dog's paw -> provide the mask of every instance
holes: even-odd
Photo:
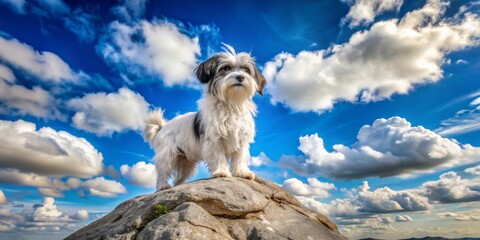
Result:
[[[212,175],[213,178],[225,177],[229,177],[232,175],[228,172],[224,171],[215,171]]]
[[[163,191],[161,190],[166,190],[172,188],[172,186],[168,184],[166,185],[164,185],[159,188],[158,188],[156,192]]]
[[[234,176],[243,178],[247,179],[252,180],[255,178],[255,174],[251,171],[246,171],[244,172],[240,173],[242,174],[237,174]]]

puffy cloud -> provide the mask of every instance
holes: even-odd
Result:
[[[121,132],[127,130],[138,130],[142,129],[144,125],[144,121],[148,115],[149,105],[141,95],[132,91],[127,88],[122,88],[116,93],[98,93],[88,94],[83,97],[70,100],[67,104],[70,108],[76,112],[72,119],[75,127],[86,131],[94,133],[100,136],[110,135],[114,132]]]
[[[14,122],[0,120],[0,135],[9,137],[0,139],[0,168],[6,168],[17,169],[22,172],[32,173],[47,176],[54,176],[58,177],[65,176],[90,177],[94,176],[102,172],[103,168],[103,156],[85,139],[76,137],[65,131],[55,131],[54,129],[46,127],[36,130],[36,124],[20,120]]]
[[[0,112],[16,115],[30,115],[46,119],[55,118],[60,119],[64,118],[63,114],[56,108],[57,100],[47,91],[38,86],[35,86],[30,89],[23,86],[15,84],[16,80],[15,76],[11,69],[5,66],[0,64]]]
[[[364,181],[362,187],[361,185],[355,193],[354,192],[356,200],[362,203],[361,207],[357,210],[360,212],[373,213],[387,213],[392,212],[415,211],[420,211],[433,208],[429,203],[427,198],[420,195],[416,192],[407,190],[401,191],[396,191],[386,187],[378,188],[371,192],[367,181]]]
[[[126,193],[127,191],[125,187],[120,183],[115,181],[106,179],[103,177],[96,177],[98,178],[91,179],[84,182],[80,185],[83,187],[87,190],[89,194],[96,196],[105,197],[116,197],[116,195],[122,193]]]
[[[25,11],[26,5],[26,1],[24,0],[0,0],[0,4],[3,4],[11,8],[11,10],[18,14],[26,14],[26,9]]]
[[[448,4],[435,0],[430,0],[420,9],[409,12],[402,18],[376,22],[370,29],[354,33],[347,43],[334,45],[327,50],[313,51],[302,51],[295,56],[288,53],[280,53],[271,61],[266,63],[263,72],[268,82],[267,91],[271,96],[272,103],[281,103],[296,111],[307,111],[322,112],[333,108],[334,104],[338,102],[369,102],[382,100],[390,97],[394,94],[406,94],[417,85],[438,82],[443,76],[442,66],[448,53],[460,50],[477,45],[480,35],[480,20],[477,15],[467,11],[463,11],[451,18],[444,18],[444,14]]]
[[[141,186],[149,188],[155,187],[156,183],[156,172],[155,165],[150,163],[145,163],[144,161],[140,161],[135,164],[131,167],[125,164],[120,167],[121,174],[128,179],[130,183]]]
[[[193,70],[196,66],[197,62],[197,58],[200,54],[199,37],[189,37],[183,33],[185,30],[173,23],[163,20],[158,20],[151,22],[144,20],[129,25],[116,21],[111,23],[97,48],[98,52],[105,58],[106,62],[117,68],[127,80],[131,76],[134,78],[151,78],[156,79],[160,78],[166,86],[179,85],[191,85],[196,82],[193,74]]]
[[[15,169],[0,169],[0,182],[6,184],[10,184],[27,186],[46,187],[53,187],[61,189],[67,189],[67,186],[61,181],[57,179],[47,177],[32,173],[24,173],[19,171]]]
[[[333,145],[333,152],[328,152],[324,146],[323,139],[316,134],[300,137],[300,143],[299,150],[303,152],[306,156],[285,156],[281,158],[280,164],[290,168],[297,173],[308,176],[320,173],[331,178],[340,179],[358,179],[368,177],[406,176],[422,172],[462,165],[476,161],[480,156],[480,148],[474,147],[468,144],[463,145],[452,139],[443,138],[439,135],[421,126],[414,127],[405,119],[398,117],[392,117],[388,119],[376,119],[372,125],[364,125],[357,134],[358,141],[349,147],[341,144]]]
[[[24,217],[16,213],[11,211],[8,209],[3,208],[1,209],[0,210],[0,232],[7,231],[11,230],[15,228],[17,223],[21,221],[23,221]]]
[[[259,166],[272,164],[272,162],[267,155],[263,152],[262,152],[257,156],[252,156],[248,161],[247,165],[250,166],[258,167]]]
[[[464,171],[467,173],[474,175],[480,175],[480,165],[477,165],[477,166],[465,169]]]
[[[89,213],[87,210],[80,210],[78,211],[70,217],[73,219],[78,220],[88,220],[90,218]]]
[[[441,127],[435,130],[439,135],[446,136],[457,135],[476,131],[480,130],[480,97],[475,98],[470,104],[468,109],[463,109],[457,112],[454,117],[449,118],[441,122]]]
[[[6,197],[3,192],[3,191],[0,190],[0,205],[3,204],[9,203],[8,202],[8,201]]]
[[[81,83],[81,80],[87,79],[90,77],[82,72],[76,72],[71,69],[69,65],[65,62],[57,55],[48,51],[38,52],[32,47],[13,38],[10,39],[0,36],[0,60],[8,65],[20,70],[28,73],[34,76],[43,82],[56,84],[69,83]]]
[[[305,184],[299,180],[295,178],[292,178],[285,180],[282,187],[293,195],[300,196],[318,198],[326,198],[330,196],[329,190],[336,189],[334,184],[321,182],[315,178],[308,178],[307,180],[308,184]]]
[[[409,222],[414,220],[410,217],[411,216],[406,215],[397,215],[395,219],[397,223],[398,222]]]
[[[480,201],[480,178],[468,179],[463,179],[455,172],[451,171],[441,175],[438,181],[429,181],[422,184],[422,188],[426,196],[428,196],[431,201],[442,203],[469,202],[472,201]]]
[[[350,5],[350,9],[347,15],[342,19],[342,23],[350,22],[349,26],[352,28],[358,26],[368,24],[374,21],[375,17],[381,14],[381,13],[394,10],[398,12],[403,3],[403,0],[347,0],[346,3]]]
[[[306,207],[312,210],[323,214],[332,217],[349,217],[358,215],[358,210],[359,206],[350,199],[339,199],[333,200],[329,203],[323,203],[316,200],[314,198],[297,196],[296,198]]]
[[[365,180],[361,186],[348,190],[343,190],[347,197],[343,199],[337,199],[333,200],[329,203],[324,203],[317,201],[313,198],[309,197],[297,197],[300,202],[306,207],[313,210],[332,217],[349,217],[358,216],[364,214],[376,214],[383,213],[404,212],[421,211],[430,209],[433,207],[429,202],[427,197],[421,195],[422,192],[418,189],[410,189],[398,191],[393,190],[387,187],[382,187],[371,191],[368,182]],[[385,218],[384,222],[390,220]]]
[[[337,199],[333,200],[329,203],[324,203],[317,201],[313,198],[300,196],[296,198],[306,207],[313,210],[331,217],[349,217],[358,216],[364,214],[375,214],[382,213],[403,212],[420,211],[433,208],[428,202],[427,198],[420,195],[415,191],[409,190],[399,191],[395,191],[387,187],[379,188],[371,192],[368,183],[366,181],[358,188],[346,191],[347,198],[343,199]],[[387,223],[390,219],[384,219],[383,222]]]
[[[12,209],[0,209],[0,232],[7,234],[1,236],[18,236],[23,233],[28,232],[47,232],[51,234],[55,232],[65,231],[65,234],[70,233],[78,227],[75,223],[89,219],[89,213],[85,210],[80,210],[70,215],[59,210],[55,204],[54,198],[49,197],[45,197],[41,204],[34,204],[32,210],[21,210],[21,212],[17,212]]]
[[[72,220],[68,217],[68,215],[58,210],[56,205],[54,203],[54,198],[50,197],[45,197],[42,204],[38,206],[35,207],[33,213],[29,216],[29,220],[36,222],[51,222],[68,221]]]

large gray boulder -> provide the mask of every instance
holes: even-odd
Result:
[[[102,218],[82,228],[66,238],[78,240],[85,239],[137,239],[141,240],[162,239],[196,239],[200,240],[227,239],[318,239],[326,240],[331,239],[347,239],[338,232],[336,225],[323,215],[303,208],[296,198],[277,185],[258,177],[253,181],[240,178],[230,177],[195,181],[174,187],[174,188],[136,197],[122,203],[111,212]]]

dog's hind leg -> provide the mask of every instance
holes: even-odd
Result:
[[[182,184],[190,177],[195,174],[196,168],[196,162],[192,161],[191,161],[184,155],[178,155],[177,158],[177,163],[176,165],[177,169],[176,176],[174,182],[174,186],[176,186]]]
[[[166,189],[171,188],[171,186],[168,182],[170,178],[173,174],[176,158],[175,154],[170,153],[170,154],[162,152],[156,154],[154,158],[157,174],[157,186],[156,184],[157,191],[165,190]]]

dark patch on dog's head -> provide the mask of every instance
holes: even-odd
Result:
[[[217,61],[220,55],[216,55],[199,64],[199,66],[195,69],[195,73],[200,82],[205,84],[206,83],[210,82],[214,77],[216,73],[217,63],[218,65]]]
[[[255,75],[255,79],[257,83],[258,87],[258,93],[262,96],[264,95],[263,90],[265,87],[267,83],[263,75],[261,74],[256,66],[254,66]]]
[[[195,115],[193,127],[194,129],[194,133],[197,140],[199,140],[201,135],[204,134],[204,130],[201,125],[201,115],[200,111],[195,114]]]

